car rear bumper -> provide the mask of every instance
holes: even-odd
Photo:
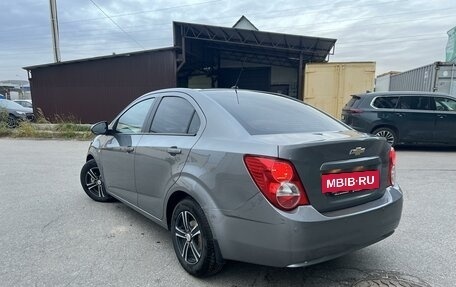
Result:
[[[227,213],[215,215],[214,210],[209,217],[223,257],[227,259],[279,267],[298,267],[311,265],[332,259],[382,240],[392,234],[399,223],[402,211],[402,193],[399,188],[388,188],[383,197],[367,203],[353,207],[324,214],[320,213],[311,206],[302,206],[291,212],[282,212],[273,208],[263,199],[261,194],[254,197],[244,206],[236,211],[236,216]]]

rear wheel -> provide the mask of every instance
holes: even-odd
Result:
[[[201,207],[194,201],[190,199],[185,199],[178,203],[173,212],[171,224],[171,228],[173,245],[176,255],[180,263],[185,270],[192,275],[199,277],[208,276],[219,272],[224,264],[216,261],[216,246],[207,220]]]
[[[81,170],[80,177],[81,184],[84,190],[89,197],[96,201],[101,202],[107,202],[114,201],[113,197],[106,193],[102,180],[100,171],[95,160],[91,159],[85,163]]]
[[[394,146],[397,142],[397,137],[396,132],[389,128],[383,127],[374,130],[373,134],[380,137],[384,137],[391,146]]]

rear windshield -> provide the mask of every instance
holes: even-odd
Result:
[[[361,101],[361,98],[358,96],[352,96],[352,97],[349,102],[345,105],[345,108],[357,108],[359,105]]]
[[[224,108],[252,135],[273,134],[296,133],[321,132],[328,131],[337,131],[348,130],[345,126],[332,118],[313,108],[298,101],[285,97],[258,92],[244,91],[238,91],[238,97],[234,90],[225,92],[207,91],[205,92]]]

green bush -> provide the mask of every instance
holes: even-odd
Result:
[[[0,109],[0,123],[6,123],[9,115],[7,111],[5,109],[1,108]]]
[[[74,117],[60,117],[56,118],[57,124],[50,124],[40,109],[38,107],[37,112],[37,124],[31,123],[26,121],[20,122],[16,129],[8,128],[7,121],[9,116],[7,110],[0,110],[0,137],[14,137],[37,138],[55,138],[70,139],[89,140],[93,138],[88,125],[84,125],[78,124]]]
[[[27,122],[20,122],[18,127],[17,127],[15,131],[14,136],[19,137],[36,137],[38,133],[36,129],[31,123]]]

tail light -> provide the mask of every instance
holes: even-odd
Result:
[[[280,159],[256,156],[246,155],[244,161],[249,172],[258,188],[271,204],[282,210],[291,210],[300,205],[305,205],[309,204],[304,188],[292,163],[288,161]]]
[[[352,113],[362,113],[363,111],[364,110],[360,109],[353,108],[348,110]]]
[[[396,183],[396,153],[393,147],[391,147],[389,155],[389,181],[390,185],[395,185]]]

